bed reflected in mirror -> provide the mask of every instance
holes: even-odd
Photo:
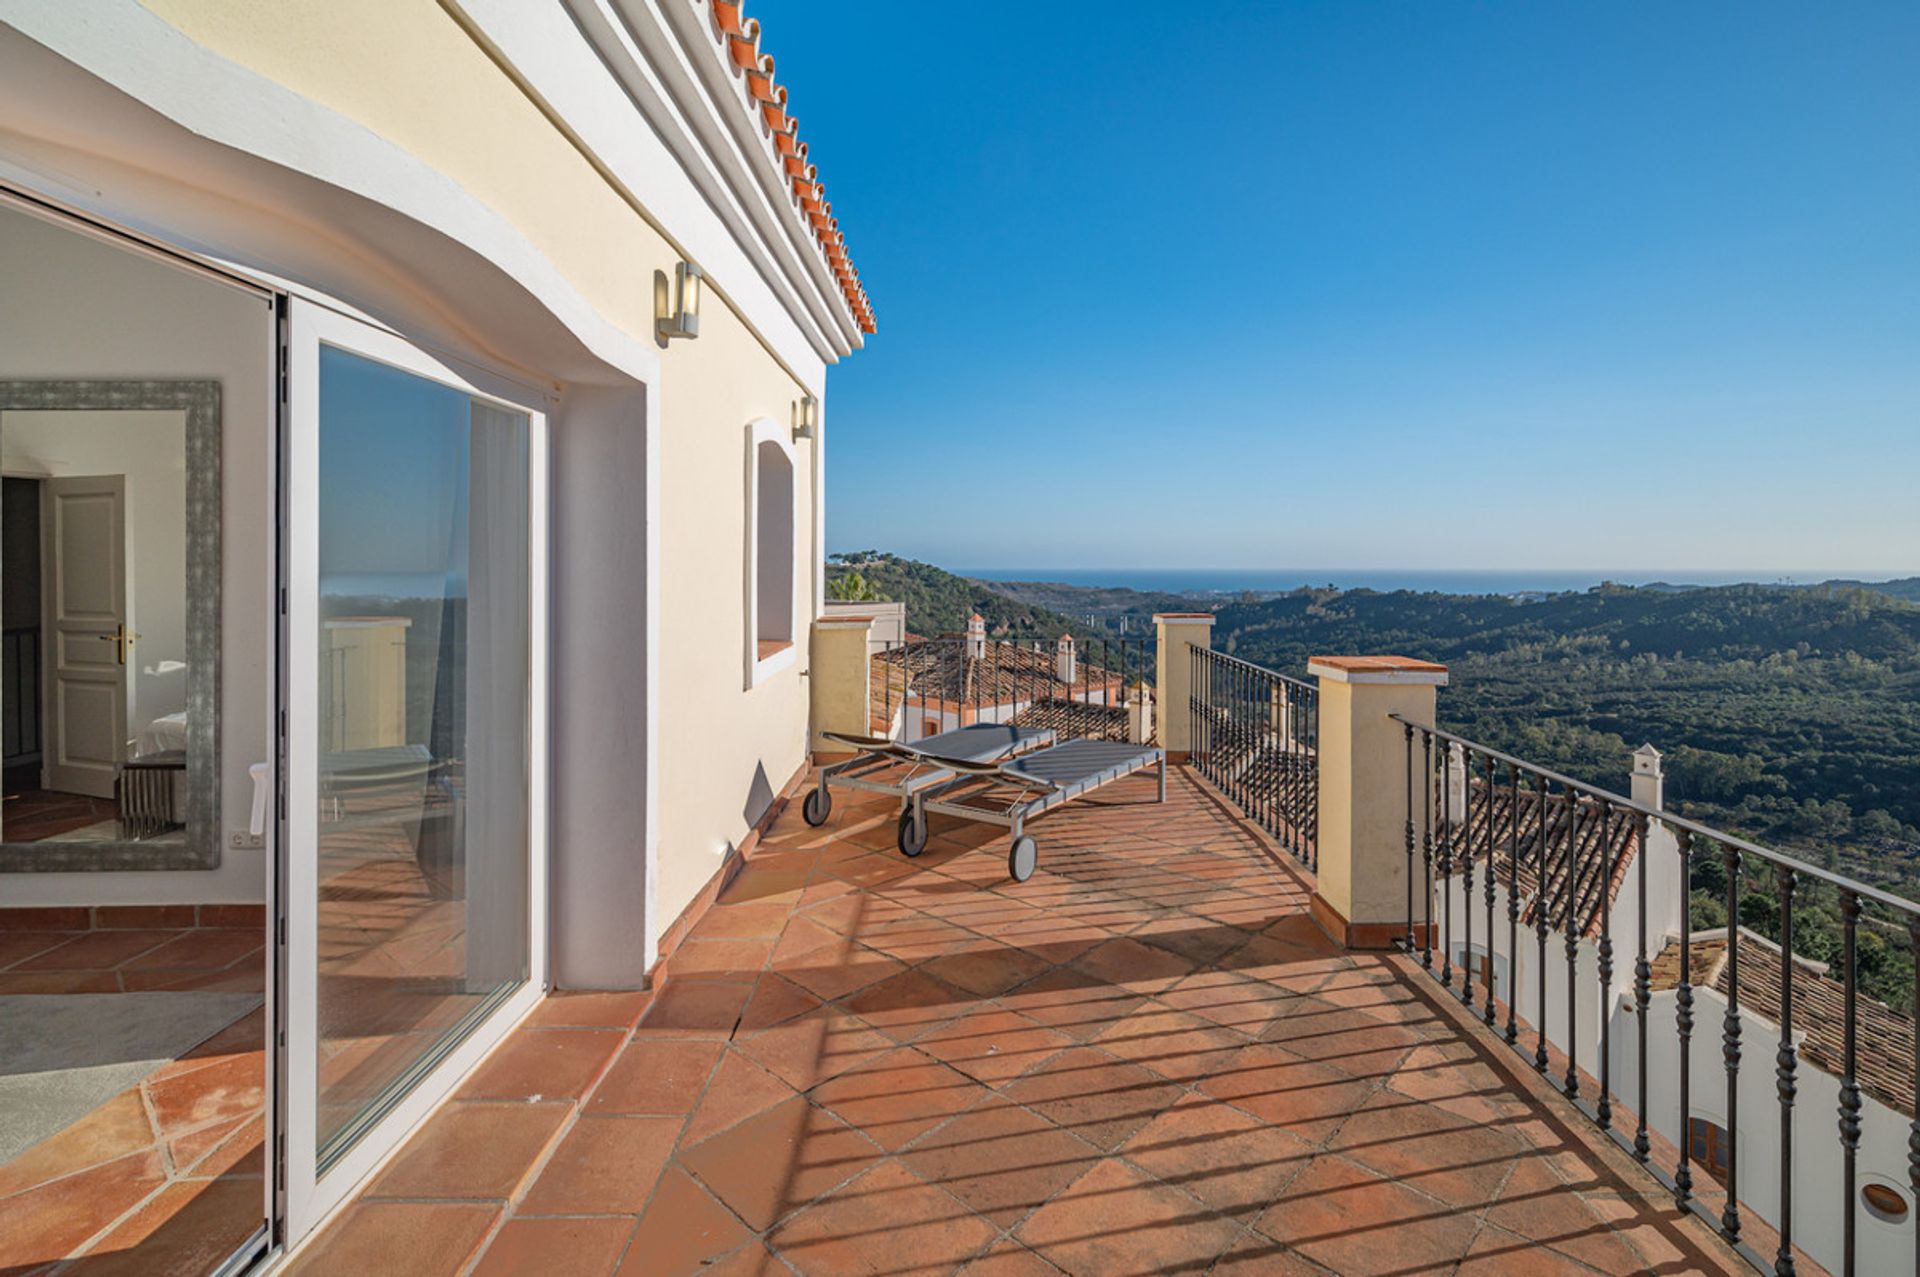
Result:
[[[0,382],[0,777],[0,855],[7,870],[48,871],[208,868],[219,861],[216,823],[218,598],[218,387],[204,382]]]

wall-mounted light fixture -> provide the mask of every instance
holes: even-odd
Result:
[[[700,306],[703,278],[700,268],[690,262],[682,261],[676,265],[671,298],[663,305],[656,305],[656,333],[663,342],[678,338],[693,338],[698,336]]]
[[[795,441],[814,438],[819,418],[819,401],[811,395],[806,395],[794,405],[793,412],[794,419],[793,434]]]

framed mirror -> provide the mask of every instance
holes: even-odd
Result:
[[[219,382],[205,380],[0,380],[0,718],[4,747],[4,803],[0,805],[0,872],[207,870],[220,864],[221,404]]]

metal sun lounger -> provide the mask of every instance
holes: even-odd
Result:
[[[813,827],[823,825],[831,813],[833,787],[892,795],[900,799],[902,814],[897,838],[902,852],[912,857],[924,849],[924,820],[915,825],[906,818],[912,797],[955,781],[954,765],[990,766],[1055,743],[1055,730],[1000,724],[975,724],[905,743],[888,738],[826,732],[822,735],[858,750],[854,758],[822,768],[816,787],[808,793],[802,807],[803,818]]]
[[[1166,801],[1165,751],[1157,747],[1090,739],[1076,739],[999,763],[950,763],[950,770],[958,775],[944,785],[916,792],[909,796],[909,810],[903,817],[903,851],[911,822],[913,839],[922,847],[926,839],[926,815],[934,813],[1002,825],[1013,832],[1008,871],[1017,882],[1029,880],[1037,865],[1037,843],[1025,830],[1026,823],[1044,813],[1128,775],[1158,767],[1158,802]]]

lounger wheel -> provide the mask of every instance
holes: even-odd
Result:
[[[899,850],[908,857],[917,857],[926,847],[927,835],[924,825],[916,822],[911,811],[902,814],[899,821],[897,839]]]
[[[826,822],[831,812],[832,802],[830,791],[823,785],[809,791],[803,803],[803,817],[809,826],[818,827]]]
[[[1016,882],[1024,882],[1031,878],[1037,866],[1037,845],[1033,837],[1022,835],[1013,842],[1009,857],[1009,873]]]

